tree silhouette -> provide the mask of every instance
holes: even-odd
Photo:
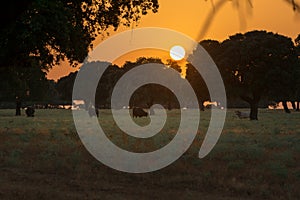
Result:
[[[39,99],[37,94],[42,94],[41,90],[46,91],[44,86],[45,72],[62,61],[67,59],[72,66],[83,62],[83,61],[92,47],[92,43],[98,35],[106,33],[107,29],[111,27],[115,29],[122,25],[129,26],[132,21],[137,21],[149,11],[157,12],[158,4],[158,0],[121,0],[117,1],[111,0],[107,1],[89,0],[59,0],[51,1],[29,0],[11,0],[1,7],[0,18],[0,24],[1,28],[0,35],[0,71],[2,75],[9,74],[9,78],[4,79],[6,87],[0,87],[0,93],[5,93],[5,96],[9,96],[13,97],[17,93],[23,94],[27,91],[30,91],[30,98]],[[9,93],[16,93],[12,95]]]
[[[192,64],[188,63],[187,66],[186,74],[186,78],[190,83],[194,90],[200,103],[200,109],[204,111],[204,107],[203,103],[206,101],[210,101],[211,100],[207,86],[204,80],[201,75],[200,75]],[[218,41],[212,40],[204,40],[200,42],[200,44],[209,54],[212,58],[216,60],[217,57],[220,53],[220,44]]]
[[[291,39],[284,36],[264,31],[252,31],[244,34],[238,34],[231,36],[221,44],[222,52],[220,56],[219,66],[222,71],[226,71],[227,80],[231,81],[227,83],[227,87],[230,86],[232,91],[242,99],[249,103],[251,109],[250,114],[250,120],[258,120],[258,105],[260,100],[263,96],[267,96],[272,99],[290,99],[293,92],[293,86],[296,80],[295,73],[299,67],[298,59],[294,44]]]
[[[83,61],[92,45],[92,41],[95,40],[96,36],[106,31],[110,26],[116,29],[121,25],[129,26],[131,21],[136,21],[140,19],[141,15],[145,15],[150,10],[157,13],[158,5],[157,0],[143,0],[137,1],[133,0],[105,1],[87,0],[83,1],[79,0],[71,0],[41,1],[37,0],[21,1],[13,0],[7,2],[10,14],[1,18],[1,22],[0,43],[1,47],[0,54],[0,68],[7,68],[12,66],[21,67],[25,67],[38,66],[43,69],[48,69],[57,64],[62,60],[68,59],[71,64]]]
[[[296,111],[300,111],[300,77],[299,79],[300,75],[300,66],[299,68],[298,66],[297,71],[295,76],[298,78],[296,78],[295,89],[295,101],[297,101],[297,105],[295,105],[296,109]],[[300,33],[295,40],[297,54],[298,56],[298,63],[300,63]]]

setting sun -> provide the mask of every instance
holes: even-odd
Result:
[[[173,59],[177,61],[182,60],[185,56],[185,50],[182,46],[176,45],[177,46],[173,46],[170,50],[170,57]]]

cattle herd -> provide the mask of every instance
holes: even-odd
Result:
[[[239,117],[237,118],[244,119],[249,118],[250,113],[247,112],[235,111],[235,114]]]
[[[135,118],[148,117],[149,115],[148,111],[147,111],[140,107],[133,107],[132,110],[132,117]],[[99,117],[99,111],[97,108],[93,107],[89,107],[88,110],[87,110],[90,117]],[[35,109],[35,107],[33,106],[27,106],[25,109],[26,116],[29,117],[34,117]],[[249,118],[249,112],[242,112],[237,110],[235,113],[238,118],[243,119]]]

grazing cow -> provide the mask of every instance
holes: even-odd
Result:
[[[98,109],[92,106],[90,106],[88,110],[89,116],[91,117],[95,116],[99,117],[99,113]]]
[[[237,111],[235,111],[235,114],[241,119],[249,118],[250,116],[250,114],[245,112]]]
[[[28,106],[27,108],[26,106],[25,112],[28,118],[29,117],[34,117],[34,113],[35,111],[34,107],[30,106]]]
[[[147,117],[148,116],[148,112],[144,111],[142,108],[138,107],[134,107],[133,110],[133,118],[138,117],[145,117],[143,116]]]

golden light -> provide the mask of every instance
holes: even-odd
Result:
[[[177,46],[173,46],[170,50],[170,57],[174,60],[178,61],[183,59],[185,56],[185,50],[182,46],[176,45]]]

